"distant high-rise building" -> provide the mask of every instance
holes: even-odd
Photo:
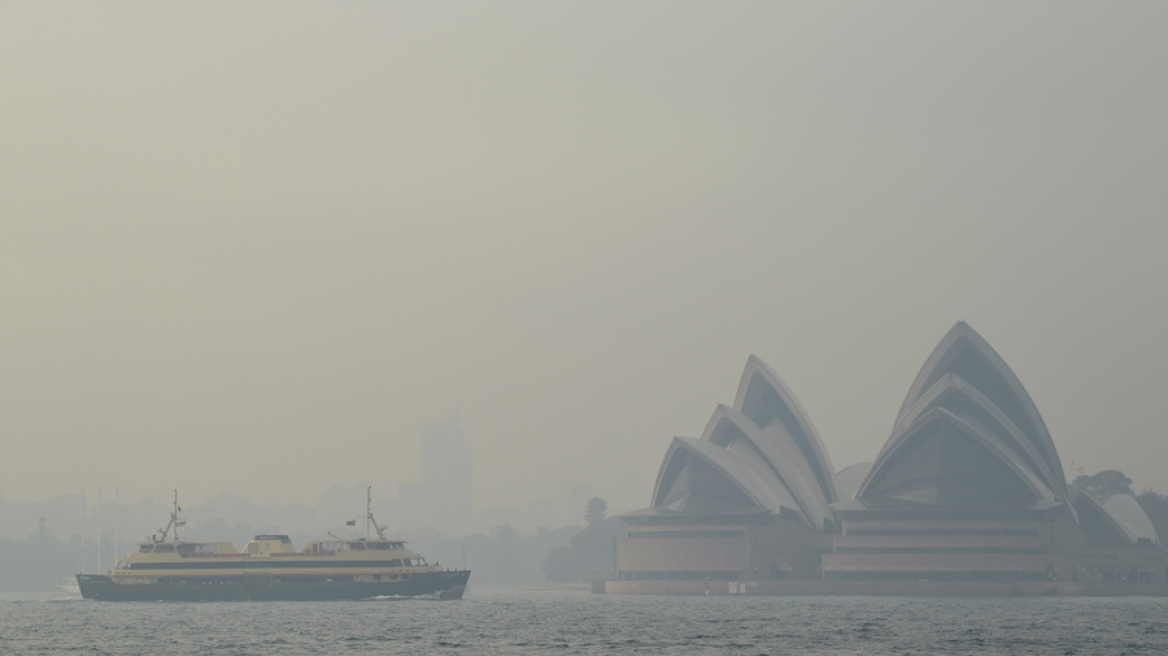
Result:
[[[473,455],[466,443],[459,415],[455,414],[444,420],[427,425],[423,430],[420,440],[420,479],[417,484],[400,484],[398,509],[400,520],[413,527],[427,526],[447,530],[458,529],[470,520],[473,509]]]

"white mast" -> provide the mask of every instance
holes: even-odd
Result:
[[[370,526],[377,531],[379,539],[384,540],[386,539],[385,528],[378,525],[373,515],[371,500],[371,485],[367,489],[367,506],[366,519],[367,531],[366,540],[370,540]]]
[[[170,517],[170,520],[165,528],[160,529],[161,535],[156,537],[153,541],[157,543],[165,542],[172,529],[174,530],[173,539],[174,542],[179,542],[178,528],[186,523],[181,520],[179,515],[181,508],[178,503],[178,495],[177,488],[174,492],[174,501],[173,510]]]
[[[172,517],[174,524],[174,542],[180,542],[178,530],[182,523],[178,516],[181,511],[181,509],[178,503],[178,497],[177,488],[174,491],[174,513]]]

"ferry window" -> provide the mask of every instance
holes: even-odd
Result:
[[[149,544],[140,545],[139,553],[152,553],[154,546]]]
[[[175,550],[173,545],[157,545],[155,548],[155,552],[174,552]]]
[[[389,561],[389,566],[392,567],[398,567],[402,566],[402,562],[401,559],[393,559]]]

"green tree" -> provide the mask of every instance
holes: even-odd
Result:
[[[588,500],[586,504],[585,520],[586,524],[590,526],[604,520],[606,516],[607,504],[604,498],[598,497],[593,497]]]
[[[570,539],[570,546],[553,549],[548,553],[543,566],[546,581],[556,583],[585,583],[595,579],[607,578],[613,576],[613,549],[615,541],[627,535],[627,529],[623,521],[618,518],[607,518],[595,522],[582,529]]]
[[[1131,486],[1132,480],[1117,470],[1105,470],[1089,476],[1080,473],[1069,486],[1072,495],[1076,492],[1081,491],[1089,495],[1097,501],[1102,502],[1112,495],[1124,493],[1135,496]]]

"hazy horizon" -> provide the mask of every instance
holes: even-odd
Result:
[[[717,403],[731,403],[747,356],[757,353],[787,382],[817,427],[836,470],[876,458],[917,369],[954,321],[966,320],[1001,354],[1035,400],[1068,472],[1120,469],[1142,487],[1168,493],[1163,451],[1168,215],[1168,88],[1163,84],[1168,6],[1157,3],[735,3],[357,3],[7,3],[0,5],[0,360],[0,484],[9,500],[35,500],[59,491],[119,486],[123,497],[165,499],[175,487],[194,504],[225,491],[304,504],[331,481],[364,481],[387,493],[419,479],[419,436],[426,425],[458,412],[474,459],[476,506],[524,508],[563,481],[584,481],[613,508],[644,507],[671,437],[700,435]]]

